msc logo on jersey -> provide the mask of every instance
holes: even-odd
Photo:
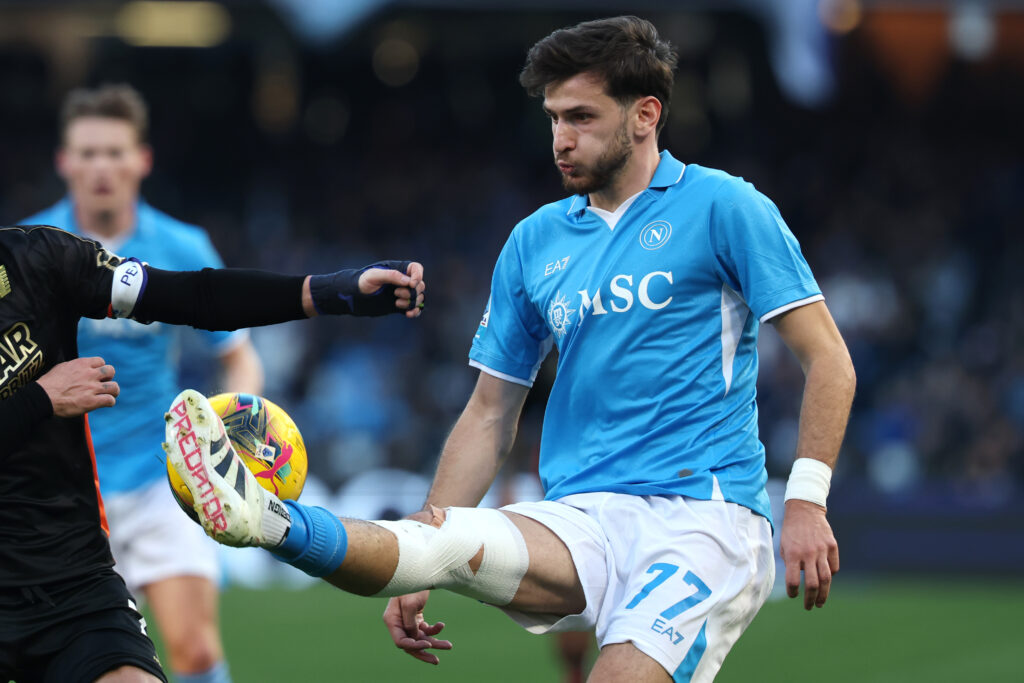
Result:
[[[651,250],[655,250],[665,245],[671,236],[672,232],[672,227],[667,221],[661,220],[650,223],[642,229],[639,239],[641,245],[644,249]]]
[[[629,311],[637,301],[644,308],[651,310],[659,310],[665,308],[673,299],[673,295],[668,295],[665,286],[673,284],[673,275],[671,271],[653,271],[639,278],[634,287],[634,276],[630,274],[615,275],[609,282],[610,296],[608,306],[613,313],[623,313]],[[581,315],[589,311],[593,315],[604,315],[610,313],[602,299],[602,291],[600,287],[592,296],[587,289],[578,292],[582,298]],[[659,290],[661,298],[655,300],[652,295],[652,288]]]
[[[554,334],[560,339],[565,335],[567,328],[571,323],[571,317],[576,310],[569,308],[570,301],[559,292],[557,292],[556,297],[549,302],[547,313],[548,322]]]
[[[572,302],[560,292],[549,302],[547,310],[547,322],[553,333],[560,339],[564,336],[571,325],[579,323],[571,317],[578,312],[580,322],[585,315],[597,316],[631,311],[635,305],[651,311],[657,311],[666,308],[675,298],[670,292],[674,279],[671,271],[652,271],[638,278],[630,274],[619,274],[612,277],[605,286],[598,287],[592,294],[588,289],[578,290],[580,301],[579,308],[569,308]]]

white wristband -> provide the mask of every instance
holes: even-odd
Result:
[[[137,259],[132,258],[124,261],[115,269],[112,281],[111,302],[111,308],[114,318],[130,318],[139,299],[145,290],[148,280],[148,274],[145,268],[145,264]]]
[[[832,469],[826,464],[818,460],[806,457],[795,459],[787,484],[784,500],[796,499],[805,500],[826,508],[826,500],[830,487]]]

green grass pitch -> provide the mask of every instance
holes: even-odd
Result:
[[[934,683],[976,681],[1024,681],[1024,659],[1021,655],[1021,619],[1024,608],[1024,582],[980,578],[858,581],[840,575],[827,608],[807,613],[793,600],[768,602],[727,659],[717,680],[721,683],[828,681],[832,683]],[[436,592],[428,606],[427,619],[446,621],[444,635],[454,642],[454,650],[440,653],[441,666],[426,665],[394,649],[380,619],[385,600],[352,597],[323,585],[304,591],[230,589],[222,597],[222,618],[225,643],[235,683],[290,681],[312,683],[335,681],[370,682],[543,682],[561,679],[552,638],[526,634],[499,611],[458,596]]]

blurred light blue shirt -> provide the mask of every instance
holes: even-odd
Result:
[[[78,341],[80,357],[101,356],[114,367],[121,392],[114,407],[93,411],[89,418],[102,494],[109,494],[140,489],[165,476],[164,456],[161,447],[164,436],[163,414],[179,390],[177,385],[178,349],[182,328],[155,322],[145,325],[126,319],[82,319],[79,326]],[[205,231],[198,227],[181,222],[141,201],[137,204],[137,220],[134,232],[123,241],[104,245],[121,256],[137,258],[157,268],[169,270],[198,270],[205,267],[220,268],[223,264]],[[71,202],[66,198],[47,209],[24,220],[22,224],[48,224],[82,235]],[[220,353],[245,339],[247,331],[223,332],[192,330],[203,338],[213,352]]]

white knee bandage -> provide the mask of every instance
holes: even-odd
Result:
[[[391,597],[430,588],[444,588],[495,605],[506,605],[512,600],[528,567],[529,557],[524,538],[512,521],[498,510],[479,508],[446,508],[446,518],[440,528],[410,520],[373,522],[395,534],[398,540],[399,554],[398,565],[391,580],[378,596]],[[476,573],[470,569],[469,560],[478,554],[483,547],[482,561]]]

